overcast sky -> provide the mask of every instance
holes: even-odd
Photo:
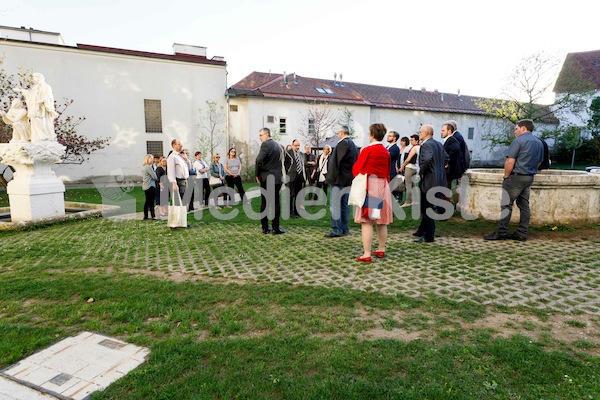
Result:
[[[402,88],[425,88],[444,92],[487,97],[498,96],[507,76],[524,56],[532,52],[543,51],[562,58],[568,53],[600,49],[597,31],[598,4],[589,0],[572,0],[563,2],[528,0],[506,0],[499,2],[460,0],[449,1],[355,0],[311,0],[293,1],[255,0],[145,1],[103,0],[14,0],[0,5],[0,25],[32,28],[61,33],[68,46],[79,43],[171,54],[173,43],[207,46],[208,57],[223,56],[228,64],[228,86],[234,84],[253,71],[281,73],[286,72],[314,78],[333,78],[334,71],[346,81]]]

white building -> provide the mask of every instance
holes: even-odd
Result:
[[[579,110],[574,110],[564,111],[560,113],[561,125],[567,125],[583,127],[582,136],[591,138],[591,134],[587,128],[587,123],[591,116],[589,110],[592,100],[600,95],[600,50],[584,52],[569,53],[566,57],[554,88],[554,92],[558,98],[565,95],[565,91],[569,91],[572,84],[574,74],[580,74],[583,79],[591,83],[593,89],[590,93],[585,107]]]
[[[64,98],[75,100],[67,111],[67,115],[86,117],[77,132],[91,139],[110,137],[109,146],[90,155],[89,160],[80,165],[55,165],[54,170],[63,181],[82,181],[108,175],[139,176],[144,154],[166,155],[171,148],[170,143],[173,138],[179,138],[190,150],[196,148],[199,108],[206,108],[206,101],[215,101],[221,106],[226,106],[226,62],[220,57],[206,58],[206,47],[173,44],[173,54],[162,54],[81,44],[66,46],[60,34],[29,29],[0,26],[0,57],[3,62],[1,66],[7,74],[16,75],[21,67],[42,73],[53,90],[55,98],[60,104]]]
[[[514,124],[495,118],[489,118],[477,104],[477,97],[433,91],[385,87],[356,83],[305,77],[294,74],[288,75],[254,72],[228,89],[230,109],[230,128],[239,145],[247,145],[246,153],[255,155],[260,145],[258,130],[265,126],[278,133],[277,140],[284,145],[289,144],[294,139],[298,139],[304,144],[302,132],[307,132],[312,126],[306,115],[311,103],[324,101],[336,116],[344,109],[351,112],[355,131],[355,143],[360,147],[368,144],[368,128],[373,123],[384,123],[388,130],[397,131],[401,137],[418,133],[421,125],[431,123],[436,130],[434,138],[441,141],[440,129],[446,120],[457,120],[458,129],[465,139],[471,154],[472,166],[483,164],[503,165],[505,157],[505,148],[497,148],[491,151],[482,137],[487,133],[513,133]],[[341,121],[330,131],[329,136],[333,136]]]

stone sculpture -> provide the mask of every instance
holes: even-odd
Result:
[[[5,123],[12,126],[13,136],[10,142],[27,142],[31,140],[31,130],[27,114],[27,110],[23,108],[23,102],[19,99],[13,99],[11,106],[8,112],[0,111],[0,115]]]
[[[15,88],[14,91],[23,95],[27,106],[27,113],[31,129],[31,142],[44,141],[56,141],[56,136],[54,128],[54,121],[58,115],[54,106],[54,98],[52,88],[46,83],[43,75],[39,73],[32,73],[32,83],[31,89]]]

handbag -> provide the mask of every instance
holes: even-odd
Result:
[[[370,196],[367,196],[364,203],[362,207],[362,216],[368,218],[372,220],[376,220],[381,218],[381,210],[383,207],[383,200],[384,199]]]
[[[213,186],[217,186],[222,184],[222,183],[221,179],[213,176],[210,176],[209,179],[209,185]]]
[[[174,228],[179,227],[187,227],[187,206],[183,205],[179,192],[175,191],[172,197],[172,204],[169,204],[168,211],[168,227]],[[179,206],[175,200],[177,197]]]
[[[351,186],[348,199],[348,204],[354,205],[360,207],[362,207],[365,202],[365,200],[367,193],[367,174],[358,174],[353,180]]]
[[[190,168],[189,171],[189,175],[197,175],[197,170],[194,168]]]

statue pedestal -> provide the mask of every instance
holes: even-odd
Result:
[[[8,183],[7,190],[10,205],[11,221],[16,222],[30,221],[35,219],[60,216],[65,215],[64,200],[65,187],[62,181],[56,177],[55,173],[51,169],[51,165],[60,162],[60,158],[66,148],[55,141],[41,141],[32,143],[28,142],[13,142],[6,144],[0,144],[0,155],[3,163],[10,165],[15,169],[13,179]]]

